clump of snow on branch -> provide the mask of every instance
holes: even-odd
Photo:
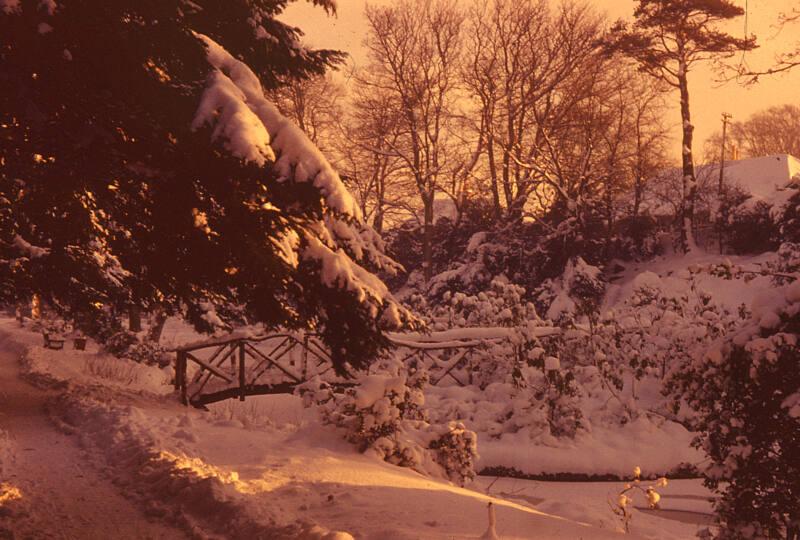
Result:
[[[12,14],[20,12],[21,8],[21,4],[20,0],[0,0],[0,11],[6,14]]]
[[[229,78],[220,71],[214,71],[209,77],[209,84],[203,95],[201,102],[192,125],[195,130],[204,124],[215,124],[213,135],[214,139],[224,138],[227,149],[235,156],[262,165],[275,159],[270,143],[270,136],[264,125],[247,104],[244,92]]]
[[[227,139],[227,147],[236,156],[262,165],[267,161],[275,160],[274,168],[283,179],[299,182],[310,182],[321,191],[329,207],[339,213],[361,219],[361,210],[332,166],[301,129],[280,113],[275,105],[266,99],[258,78],[248,66],[235,58],[221,46],[207,36],[197,35],[208,47],[208,61],[215,69],[211,75],[193,123],[194,129],[206,123],[215,125],[214,137],[224,135]]]
[[[15,247],[26,256],[31,259],[39,258],[48,255],[51,249],[35,246],[18,235],[15,235],[13,242]]]

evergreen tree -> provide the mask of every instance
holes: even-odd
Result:
[[[643,71],[679,90],[682,132],[683,198],[681,208],[680,238],[682,251],[688,251],[694,247],[692,231],[697,186],[692,149],[694,127],[691,121],[688,78],[691,68],[699,62],[721,57],[728,57],[739,51],[751,50],[756,47],[754,37],[737,38],[719,30],[717,24],[742,15],[744,11],[730,0],[639,0],[634,12],[635,21],[632,28],[620,21],[612,28],[607,45],[609,50],[621,52],[637,60]]]
[[[380,328],[399,326],[412,318],[393,301],[384,285],[367,269],[396,271],[397,265],[383,255],[381,241],[366,224],[335,171],[298,129],[281,116],[265,98],[262,86],[274,86],[278,80],[322,72],[341,58],[338,52],[309,50],[299,45],[300,32],[274,19],[288,0],[238,0],[227,2],[172,0],[145,1],[61,0],[57,2],[24,1],[2,4],[0,11],[0,95],[1,178],[2,293],[6,302],[35,292],[60,311],[89,322],[110,307],[120,308],[132,302],[181,314],[205,332],[245,322],[318,329],[329,341],[338,371],[362,366],[384,344]],[[314,1],[331,11],[332,1]]]

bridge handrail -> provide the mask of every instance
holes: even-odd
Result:
[[[318,333],[293,333],[289,332],[262,334],[238,333],[234,332],[226,335],[192,342],[168,349],[167,352],[192,352],[196,350],[218,346],[226,345],[243,341],[253,343],[259,343],[269,339],[282,338],[288,337],[301,340],[305,337],[319,337]]]
[[[269,369],[276,368],[292,380],[274,385],[276,392],[279,387],[285,389],[304,382],[307,378],[308,360],[310,355],[316,358],[317,368],[330,359],[330,355],[323,347],[318,333],[286,332],[264,334],[247,331],[241,331],[181,345],[170,350],[176,353],[175,376],[175,388],[180,391],[183,403],[209,403],[219,399],[237,396],[241,399],[254,393],[273,393],[272,386],[258,383],[258,378]],[[466,360],[468,352],[489,342],[513,339],[517,331],[514,327],[467,327],[427,333],[390,333],[384,334],[395,347],[414,350],[406,359],[417,354],[429,357],[442,372],[435,379],[434,385],[448,375],[463,387],[465,383],[456,377],[455,370]],[[277,362],[297,346],[302,347],[302,374],[298,375]],[[200,394],[213,376],[237,386],[205,394]],[[439,350],[443,351],[463,348],[463,352],[443,362],[439,362],[429,355],[428,351]],[[538,338],[562,334],[562,328],[542,326],[533,328],[531,333]],[[277,340],[281,342],[270,351],[259,351],[255,344]],[[190,361],[201,367],[190,384],[187,369]],[[255,375],[245,370],[246,356],[256,360]],[[197,358],[195,352],[204,349],[217,349],[208,359]],[[231,373],[227,373],[218,367],[229,359],[231,363]],[[188,386],[196,387],[200,383],[189,397]]]

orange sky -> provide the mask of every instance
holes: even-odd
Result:
[[[723,84],[713,82],[714,74],[707,67],[698,67],[690,75],[691,106],[695,127],[695,155],[701,157],[703,141],[720,127],[721,112],[729,112],[738,120],[746,119],[749,114],[772,105],[787,103],[800,104],[800,66],[787,74],[762,78],[758,84],[744,87],[734,82]],[[300,27],[306,34],[306,40],[311,46],[339,49],[349,53],[356,65],[365,63],[365,54],[361,43],[366,30],[366,23],[363,14],[365,0],[338,0],[338,17],[327,17],[322,10],[302,1],[291,5],[282,18],[287,22]],[[733,0],[743,8],[748,1],[748,32],[757,36],[761,48],[746,54],[747,65],[756,70],[769,67],[776,53],[793,47],[800,39],[800,24],[788,27],[781,32],[774,26],[780,13],[800,6],[800,0]],[[634,0],[588,0],[613,19],[632,16]],[[679,128],[680,122],[676,94],[673,99],[676,105],[667,120],[673,125],[675,161],[679,160],[680,153]],[[742,16],[727,27],[728,31],[736,35],[743,35],[745,22]],[[375,4],[388,3],[392,0],[371,0]],[[466,4],[472,0],[459,0]]]

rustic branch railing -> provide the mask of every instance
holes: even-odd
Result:
[[[331,369],[331,358],[318,342],[315,335],[272,334],[264,336],[242,336],[232,335],[222,338],[176,348],[175,378],[174,385],[179,392],[182,403],[202,407],[210,403],[234,397],[244,400],[247,395],[260,395],[292,392],[294,387],[305,382],[310,374],[323,374]],[[234,386],[204,392],[211,381],[216,378]],[[296,361],[290,354],[298,349],[300,357],[300,373],[293,372]],[[279,380],[263,381],[264,377],[273,373]],[[196,364],[196,370],[190,380],[189,369],[191,364]],[[269,346],[267,351],[259,350],[259,345]],[[210,351],[210,355],[203,359],[203,354]]]
[[[429,371],[431,376],[430,383],[436,386],[448,377],[461,387],[473,384],[474,352],[491,342],[506,341],[514,337],[515,329],[508,327],[492,327],[472,328],[464,327],[426,334],[412,333],[395,333],[387,335],[397,348],[411,351],[401,359],[404,363],[416,357]],[[562,330],[556,327],[543,326],[531,331],[536,337],[545,338],[561,334]],[[466,368],[466,380],[458,377],[457,369]],[[437,351],[448,358],[438,358],[431,353]]]
[[[259,395],[289,393],[312,377],[325,375],[333,369],[331,358],[316,334],[279,333],[259,336],[236,334],[176,348],[175,389],[179,392],[182,403],[200,407],[229,398],[244,400],[247,395]],[[448,377],[461,387],[472,383],[474,351],[488,342],[511,339],[513,330],[509,328],[465,328],[427,334],[387,334],[389,339],[403,355],[403,363],[416,359],[431,372],[431,384],[438,385]],[[539,337],[551,336],[561,332],[558,328],[542,327],[536,331]],[[350,382],[336,381],[331,385],[341,388],[352,386]],[[222,388],[213,388],[220,380],[227,384]],[[195,367],[190,381],[190,364]],[[466,366],[466,374],[458,371]],[[299,359],[299,373],[295,366]]]

